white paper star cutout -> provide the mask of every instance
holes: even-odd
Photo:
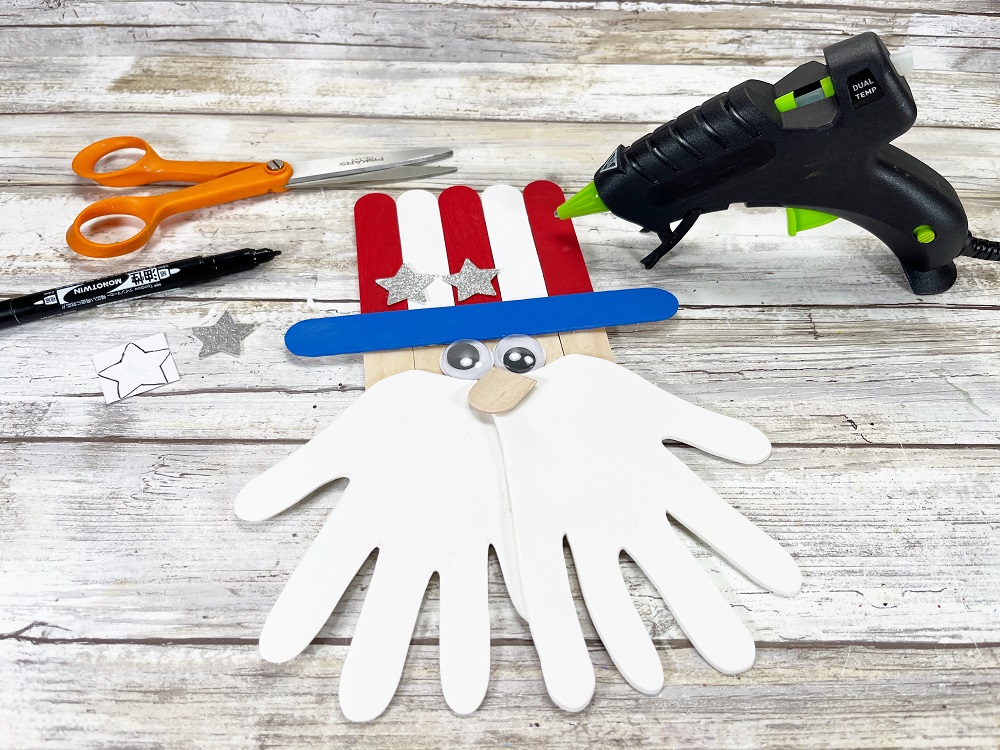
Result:
[[[497,293],[491,282],[497,276],[498,272],[497,268],[480,269],[467,258],[458,273],[444,276],[443,280],[456,287],[459,302],[477,294],[495,297]]]
[[[386,289],[389,293],[387,305],[391,305],[407,299],[411,299],[420,303],[426,303],[426,297],[424,291],[436,278],[432,275],[415,273],[405,262],[395,276],[375,280],[376,284]]]
[[[170,351],[166,348],[146,351],[133,341],[125,346],[119,361],[99,371],[99,376],[116,384],[117,399],[122,399],[134,393],[141,388],[148,389],[171,382],[168,372],[164,370],[164,365],[170,357]],[[175,367],[172,373],[176,373]]]

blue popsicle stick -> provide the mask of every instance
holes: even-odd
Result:
[[[495,339],[514,334],[537,335],[659,321],[672,317],[678,309],[677,299],[669,292],[654,287],[574,294],[488,303],[308,319],[295,324],[286,331],[285,344],[293,354],[309,357],[391,350],[450,343],[463,338]]]

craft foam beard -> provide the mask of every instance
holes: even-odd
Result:
[[[613,661],[630,685],[652,695],[664,685],[661,662],[627,591],[617,560],[624,550],[652,581],[688,638],[712,666],[730,674],[748,669],[754,661],[753,638],[666,520],[669,514],[752,580],[777,593],[794,596],[802,583],[797,565],[779,545],[724,502],[661,444],[675,439],[727,459],[753,464],[767,459],[771,444],[755,427],[683,402],[614,363],[603,330],[518,340],[517,358],[497,352],[498,367],[465,366],[468,348],[451,358],[443,346],[365,355],[368,390],[337,422],[288,458],[249,483],[236,499],[237,515],[251,521],[274,515],[335,478],[348,476],[351,483],[269,614],[259,642],[264,658],[282,662],[300,653],[321,629],[365,559],[377,548],[378,560],[341,677],[340,698],[345,717],[358,722],[375,718],[387,707],[398,685],[422,598],[431,574],[440,574],[440,677],[446,702],[458,713],[470,713],[484,700],[489,678],[488,547],[495,548],[511,600],[530,626],[549,696],[564,710],[579,711],[590,702],[596,684],[564,563],[563,539],[568,541],[587,610]],[[480,197],[467,187],[446,189],[438,200],[424,191],[405,192],[395,204],[387,195],[366,195],[355,208],[363,314],[388,309],[388,291],[374,282],[394,277],[404,262],[416,273],[437,277],[426,289],[426,302],[402,301],[395,309],[591,291],[589,279],[572,226],[551,216],[564,197],[553,183],[532,183],[523,192],[497,185]],[[458,272],[467,259],[480,269],[499,268],[494,296],[480,294],[465,301],[439,279]],[[465,377],[486,373],[493,379],[507,364],[532,381],[515,399],[476,396],[478,382]],[[492,355],[490,347],[479,343],[478,356]]]

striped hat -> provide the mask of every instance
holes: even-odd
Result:
[[[304,320],[290,327],[284,339],[289,350],[304,357],[398,349],[448,343],[465,338],[487,340],[515,333],[533,335],[654,321],[672,317],[678,306],[674,296],[660,289],[635,289],[594,293],[572,221],[555,218],[555,209],[566,200],[561,188],[550,181],[535,181],[521,191],[507,185],[494,185],[480,194],[465,185],[448,188],[438,196],[423,190],[406,191],[395,200],[383,192],[365,195],[354,204],[361,314]],[[459,274],[468,261],[478,269],[498,271],[490,283],[495,294],[476,293],[466,299],[444,277]],[[391,296],[389,288],[400,273],[425,276],[417,294]]]
[[[355,205],[355,217],[361,312],[366,313],[515,300],[594,291],[572,223],[555,218],[555,209],[566,200],[560,187],[550,181],[535,181],[521,191],[508,185],[494,185],[480,194],[465,185],[448,188],[437,197],[424,190],[405,191],[396,201],[384,193],[364,195]],[[395,276],[404,263],[417,273],[438,276],[426,289],[426,303],[404,300],[388,306],[388,292],[375,280]],[[459,301],[457,289],[441,278],[459,272],[467,259],[480,269],[498,269],[493,285],[496,296],[477,295]]]

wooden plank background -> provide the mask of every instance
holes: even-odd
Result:
[[[652,243],[606,214],[576,221],[596,288],[659,285],[677,294],[682,310],[671,323],[611,331],[616,360],[681,397],[759,425],[775,443],[774,457],[758,467],[735,466],[671,445],[718,492],[788,548],[804,570],[804,592],[790,600],[763,593],[689,539],[692,548],[758,638],[758,664],[741,677],[720,676],[699,658],[638,570],[624,560],[624,576],[662,656],[667,680],[659,697],[639,696],[616,673],[579,603],[599,681],[594,702],[581,714],[562,713],[547,699],[527,628],[509,605],[495,564],[491,570],[494,668],[487,702],[470,718],[451,714],[441,698],[437,670],[437,586],[431,582],[398,695],[379,721],[353,726],[338,711],[335,687],[374,562],[370,560],[313,646],[288,665],[268,665],[254,648],[263,618],[342,490],[342,482],[268,523],[244,524],[231,511],[239,487],[335,419],[364,390],[361,357],[297,360],[281,346],[286,327],[303,317],[358,310],[351,209],[360,191],[328,190],[259,198],[175,218],[142,253],[101,263],[75,256],[63,244],[64,231],[81,208],[108,192],[73,176],[68,163],[82,145],[124,132],[148,138],[167,157],[240,159],[296,158],[445,143],[454,146],[459,173],[411,186],[522,184],[542,177],[579,190],[611,149],[750,76],[772,81],[851,33],[874,30],[891,46],[915,49],[918,125],[897,143],[948,177],[964,200],[976,235],[1000,238],[1000,9],[995,0],[961,0],[928,10],[897,2],[547,2],[96,2],[8,0],[0,18],[0,298],[159,261],[247,246],[273,246],[284,254],[262,271],[0,334],[0,748],[489,747],[982,747],[1000,747],[1000,357],[1000,266],[960,261],[959,283],[943,296],[914,298],[889,251],[843,221],[788,239],[780,212],[740,208],[706,217],[652,273],[637,264]],[[105,407],[89,358],[122,341],[165,331],[183,377],[179,383]],[[200,358],[191,330],[226,311],[259,326],[244,343],[244,356]]]

